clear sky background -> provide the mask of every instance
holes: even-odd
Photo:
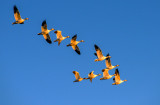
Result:
[[[1,12],[0,41],[0,91],[0,105],[160,105],[160,80],[159,76],[160,72],[159,66],[160,52],[160,0],[136,0],[132,1],[128,0],[53,0],[2,0],[0,8]],[[94,70],[95,74],[102,73],[101,70],[105,68],[105,61],[94,62],[95,57],[94,54],[95,53],[94,44],[97,44],[101,49],[105,56],[108,52],[112,56],[111,61],[113,65],[119,64],[119,71],[122,80],[127,79],[128,81],[116,86],[112,85],[114,79],[99,81],[100,77],[95,78],[91,84],[89,80],[84,80],[78,83],[73,83],[75,78],[72,72],[74,70],[79,72],[81,77],[87,77],[89,72]],[[86,42],[78,44],[82,54],[80,56],[70,47],[66,47],[71,38],[63,41],[59,47],[57,43],[49,44],[47,43],[42,36],[38,36],[37,33],[41,32],[41,25],[43,20],[46,19],[49,29],[54,28],[62,31],[63,36],[72,36],[76,33],[78,35],[77,40],[83,40]],[[22,25],[16,25],[12,26],[12,22],[14,22],[13,5],[17,5],[22,18],[30,18]],[[53,41],[57,38],[53,30],[50,34],[52,41]],[[109,74],[114,74],[115,70],[114,68]]]

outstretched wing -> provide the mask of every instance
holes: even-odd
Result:
[[[116,69],[115,72],[115,81],[118,82],[120,81],[120,75],[118,69]]]
[[[42,23],[42,24],[41,28],[42,32],[47,30],[47,24],[45,19]]]
[[[104,57],[103,56],[101,49],[96,45],[94,45],[97,55],[98,58]]]
[[[58,43],[58,47],[60,45],[61,41],[59,39]]]
[[[49,34],[43,34],[43,36],[48,43],[51,44],[52,42],[50,37]]]
[[[73,71],[73,73],[75,76],[76,80],[79,79],[80,79],[80,77],[79,72],[75,71]]]
[[[15,4],[14,9],[14,16],[16,21],[20,20],[21,18],[20,14]]]
[[[107,56],[109,56],[109,52],[106,57],[109,57],[107,58],[106,58],[105,62],[106,64],[107,69],[108,68],[112,66],[111,63],[110,57]]]
[[[92,82],[92,78],[90,78],[90,82]]]
[[[97,53],[95,53],[94,54],[97,58]]]
[[[102,71],[103,73],[103,77],[108,77],[109,75],[108,70],[103,69]]]
[[[89,73],[88,76],[89,77],[93,77],[94,74],[92,73],[95,71],[93,71]]]
[[[77,46],[72,46],[72,47],[80,56],[80,50],[78,46],[76,45]]]
[[[77,37],[77,34],[73,36],[71,40],[76,41]]]

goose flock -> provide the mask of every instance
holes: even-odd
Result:
[[[111,84],[113,85],[117,85],[122,83],[128,80],[121,80],[120,77],[119,71],[116,67],[120,66],[118,65],[113,66],[111,63],[111,55],[110,57],[109,52],[105,57],[103,54],[100,48],[95,44],[94,46],[96,51],[97,52],[93,54],[98,58],[94,60],[96,62],[105,60],[106,66],[106,68],[102,70],[103,74],[103,77],[99,79],[102,80],[106,80],[111,78],[114,77],[113,80],[115,82]],[[58,47],[62,41],[68,38],[70,38],[70,36],[65,36],[67,37],[62,36],[62,31],[58,30],[53,29],[55,28],[47,29],[47,24],[45,19],[42,23],[41,28],[41,32],[37,34],[39,35],[43,35],[43,36],[47,43],[52,44],[52,41],[49,34],[51,31],[55,30],[54,33],[55,33],[57,38],[54,42],[58,42]],[[87,78],[84,78],[80,77],[79,72],[75,71],[73,71],[73,73],[75,76],[76,80],[72,82],[80,82],[80,81],[89,79],[90,81],[91,82],[93,81],[91,80],[98,76],[101,76],[101,74],[94,74],[94,71],[93,71],[89,73]],[[71,46],[74,51],[78,54],[81,55],[80,50],[78,46],[79,43],[84,42],[84,40],[76,41],[77,39],[77,34],[73,36],[69,44],[67,44],[67,48],[69,46]],[[19,11],[16,5],[15,4],[13,8],[14,12],[14,17],[16,21],[12,23],[12,25],[17,24],[24,24],[25,19],[26,20],[29,20],[29,18],[22,19],[20,15]],[[109,74],[109,70],[115,69],[113,68],[116,68],[115,73],[111,75]]]

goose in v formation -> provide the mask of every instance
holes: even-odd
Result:
[[[18,8],[17,8],[15,4],[13,8],[14,12],[14,16],[16,21],[12,23],[12,25],[17,24],[24,24],[24,21],[30,19],[28,18],[22,19],[19,12]]]
[[[109,56],[109,52],[106,57],[107,57],[105,61],[106,65],[106,69],[110,70],[116,67],[120,66],[121,65],[117,65],[113,66],[111,63],[110,57]]]
[[[51,44],[52,42],[50,37],[49,34],[50,30],[51,31],[56,29],[51,28],[49,31],[47,28],[47,24],[45,19],[42,23],[41,29],[41,33],[38,33],[38,35],[43,35],[43,36],[48,43]]]
[[[110,71],[107,69],[103,69],[102,71],[103,73],[103,77],[99,79],[102,80],[109,79],[113,77],[115,75],[110,75],[108,72]]]
[[[58,30],[53,33],[55,33],[57,38],[54,42],[57,42],[58,40],[58,47],[60,45],[61,41],[62,41],[67,38],[69,38],[69,36],[63,37],[60,30]]]
[[[113,85],[117,85],[122,83],[128,80],[122,80],[120,79],[120,75],[118,69],[116,69],[115,72],[115,78],[113,78],[113,81],[116,82],[111,84]]]
[[[72,82],[79,82],[83,80],[85,78],[81,78],[79,74],[79,72],[75,71],[73,71],[73,73],[75,76],[76,80]]]
[[[95,63],[97,61],[102,61],[106,59],[107,58],[111,58],[111,56],[106,56],[108,57],[103,56],[101,49],[95,44],[94,46],[96,51],[97,52],[93,54],[95,54],[96,57],[97,55],[97,59],[95,59]]]
[[[88,78],[83,78],[86,79],[90,79],[90,82],[92,82],[92,79],[96,77],[101,75],[102,74],[97,74],[97,75],[92,73],[95,71],[93,71],[88,74]]]
[[[66,47],[71,46],[73,49],[74,50],[80,55],[81,54],[78,46],[77,45],[78,43],[83,42],[85,42],[83,40],[79,41],[76,41],[77,37],[77,34],[73,36],[71,40],[70,44],[66,45],[68,46]]]

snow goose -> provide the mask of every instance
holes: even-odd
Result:
[[[108,69],[104,69],[102,70],[103,74],[103,77],[99,79],[102,80],[109,79],[113,77],[115,75],[111,75],[108,73],[109,69],[107,70]]]
[[[76,41],[77,37],[77,34],[73,36],[71,40],[70,44],[67,45],[67,47],[70,46],[72,46],[73,50],[75,50],[80,56],[80,51],[78,46],[77,45],[78,43],[83,42],[85,42],[83,40],[79,41]]]
[[[61,33],[62,32],[58,30],[53,33],[55,33],[57,38],[54,42],[57,42],[58,40],[58,47],[60,45],[61,41],[62,41],[67,38],[69,38],[69,36],[63,37]]]
[[[111,85],[117,85],[122,83],[128,80],[122,80],[120,79],[120,75],[118,69],[116,69],[115,72],[115,78],[113,78],[113,81],[116,82]]]
[[[103,56],[101,49],[96,45],[94,45],[96,52],[97,53],[93,53],[99,58],[94,60],[96,61],[94,62],[99,61],[101,61],[107,58],[110,58],[112,56],[106,56],[108,57]]]
[[[88,74],[88,78],[83,78],[86,79],[90,79],[90,82],[92,82],[92,79],[96,77],[101,75],[102,74],[97,74],[97,75],[92,73],[95,71],[93,71]]]
[[[22,19],[20,15],[19,11],[16,6],[15,4],[13,8],[14,10],[14,16],[16,21],[12,23],[12,25],[17,24],[24,24],[24,21],[30,19],[28,18]]]
[[[79,82],[83,80],[85,78],[81,78],[79,74],[79,72],[75,71],[73,71],[73,73],[75,76],[76,80],[72,82]]]
[[[106,65],[106,69],[109,69],[110,70],[114,68],[120,66],[118,65],[114,65],[116,66],[111,65],[111,61],[109,56],[109,52],[106,57],[107,57],[105,61]]]
[[[38,35],[43,35],[43,36],[48,43],[51,44],[52,42],[50,37],[49,34],[50,31],[54,30],[52,27],[49,31],[47,28],[47,24],[45,19],[42,23],[41,29],[41,33],[38,33]]]

